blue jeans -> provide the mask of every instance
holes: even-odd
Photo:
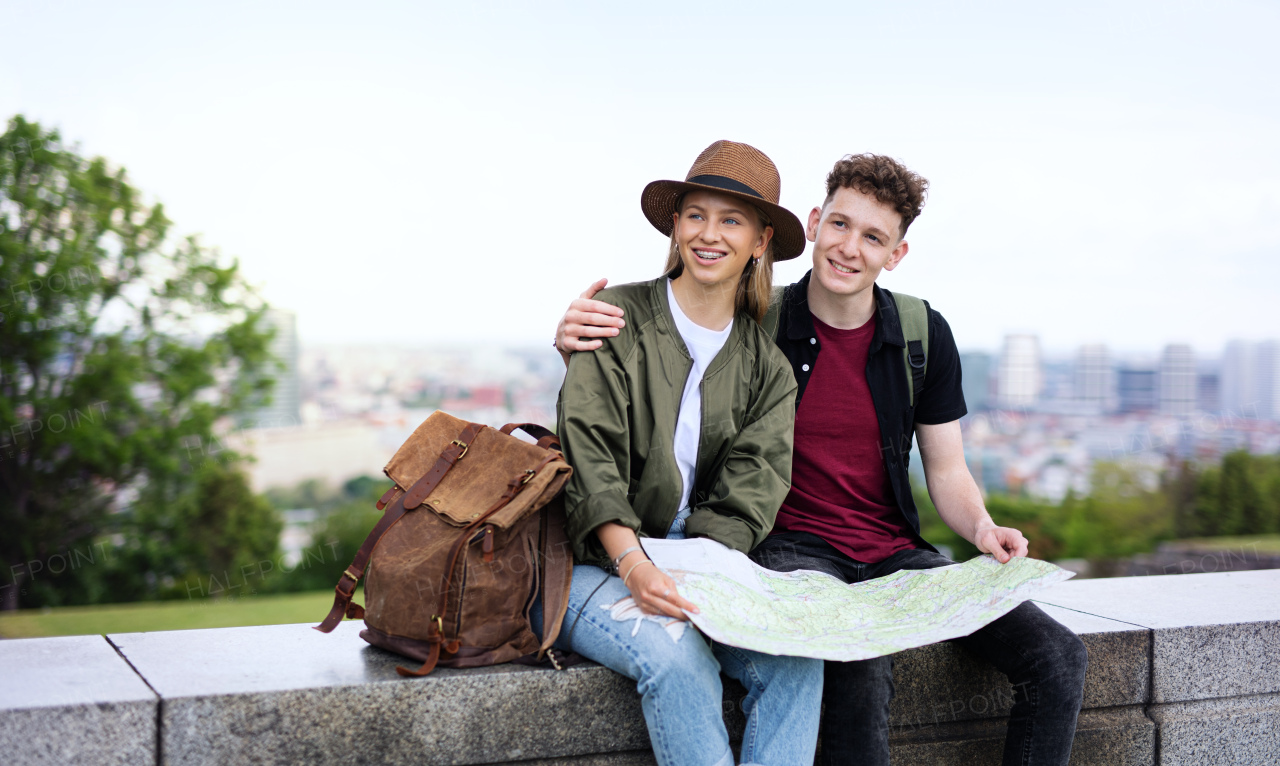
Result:
[[[656,761],[660,765],[731,766],[734,761],[722,715],[721,671],[742,683],[748,692],[741,705],[747,721],[741,749],[741,762],[767,765],[812,764],[816,747],[822,691],[823,665],[821,660],[770,655],[708,642],[691,624],[676,642],[661,625],[650,619],[642,620],[634,637],[635,621],[617,622],[605,607],[631,595],[620,578],[591,565],[574,566],[568,607],[556,648],[574,651],[636,681]],[[541,604],[534,609],[534,628],[541,630]]]
[[[1005,766],[1067,764],[1082,701],[1087,655],[1082,640],[1031,602],[1026,602],[971,635],[952,640],[1005,673],[1014,688],[1014,702],[1007,730],[1003,758]],[[894,691],[891,656],[853,662],[827,662],[822,736],[824,764],[863,764],[881,766],[889,764],[889,707]],[[924,549],[905,549],[876,564],[860,562],[848,557],[818,536],[803,532],[786,532],[770,536],[749,554],[758,565],[777,571],[813,570],[830,574],[850,584],[886,576],[898,571],[928,569],[955,563],[940,554]]]

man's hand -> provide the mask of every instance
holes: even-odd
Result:
[[[1028,552],[1028,543],[1025,537],[1016,529],[1004,527],[999,527],[989,523],[979,528],[975,533],[974,544],[980,551],[992,554],[1001,564],[1006,563],[1014,557],[1025,557]]]
[[[629,576],[626,583],[633,598],[642,611],[648,614],[661,614],[681,620],[689,620],[683,609],[695,613],[699,611],[696,606],[678,594],[674,581],[656,566],[637,557],[631,557],[639,560],[628,564],[624,562],[624,570]],[[641,567],[632,572],[628,567]]]
[[[602,347],[602,341],[590,339],[616,336],[621,328],[625,326],[623,309],[601,301],[593,300],[594,296],[608,284],[607,278],[602,278],[594,283],[570,304],[569,308],[558,324],[556,335],[556,345],[567,366],[570,353],[577,351],[592,351]]]

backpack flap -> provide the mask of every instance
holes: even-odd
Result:
[[[422,504],[450,523],[462,527],[474,521],[501,498],[513,477],[524,474],[529,476],[526,486],[505,506],[485,521],[500,529],[506,529],[547,503],[562,489],[573,471],[559,453],[530,444],[492,428],[484,428],[466,447],[466,452]],[[468,423],[438,410],[421,424],[383,470],[400,488],[411,488],[432,467],[442,451],[461,433]]]

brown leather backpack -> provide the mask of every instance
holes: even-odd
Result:
[[[509,424],[497,430],[437,411],[416,429],[383,470],[396,483],[377,504],[384,513],[337,584],[334,606],[317,630],[330,633],[345,616],[366,621],[361,636],[369,643],[424,662],[418,670],[396,667],[401,676],[424,676],[438,665],[463,668],[542,658],[557,637],[566,609],[571,576],[572,555],[564,529],[562,489],[573,471],[561,455],[557,436],[535,424]],[[528,612],[541,592],[545,627],[541,639],[532,632]],[[364,608],[350,601],[368,563]],[[517,427],[539,440],[536,446],[509,435]]]

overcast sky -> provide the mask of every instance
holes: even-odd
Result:
[[[996,348],[1006,332],[1035,331],[1050,350],[1103,341],[1120,350],[1156,350],[1167,342],[1188,342],[1213,355],[1229,337],[1280,337],[1280,10],[1275,3],[1063,3],[1044,11],[1027,4],[891,3],[731,3],[649,2],[618,10],[595,3],[320,4],[37,3],[0,0],[0,116],[22,113],[122,166],[151,199],[163,201],[178,233],[195,233],[233,257],[273,305],[296,310],[304,342],[549,342],[563,307],[595,277],[631,282],[659,274],[666,244],[639,212],[638,195],[648,180],[683,177],[696,154],[717,138],[745,141],[766,152],[782,170],[782,203],[802,218],[822,197],[825,172],[844,153],[870,151],[896,156],[933,182],[929,203],[909,233],[910,255],[881,285],[925,297],[948,318],[962,348]],[[811,264],[811,251],[777,270],[778,281],[797,280]]]

